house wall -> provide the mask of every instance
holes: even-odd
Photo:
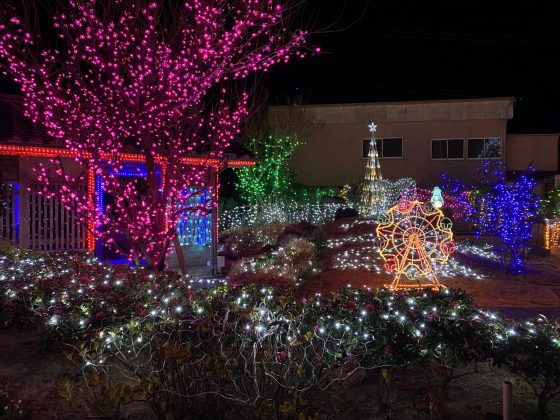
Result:
[[[47,168],[53,169],[54,167],[49,158],[28,157],[20,156],[19,159],[19,182],[24,188],[37,180],[37,173],[32,170],[40,164]],[[67,158],[61,159],[66,174],[70,175],[74,177],[79,177],[82,173],[84,176],[84,181],[79,183],[85,185],[87,184],[87,174],[73,159]],[[59,178],[55,175],[50,177],[51,181],[56,184],[60,183]]]
[[[429,187],[440,183],[440,171],[459,178],[466,182],[474,181],[475,169],[480,166],[480,160],[467,159],[467,138],[498,137],[502,139],[502,162],[505,158],[507,146],[506,129],[507,120],[513,117],[513,98],[495,98],[490,99],[459,101],[439,101],[396,103],[300,106],[300,110],[306,115],[306,127],[294,127],[294,131],[308,133],[302,139],[305,143],[296,150],[289,164],[297,172],[297,181],[307,185],[339,186],[363,180],[366,161],[362,156],[362,140],[371,138],[367,125],[373,121],[378,125],[376,138],[398,137],[403,139],[403,158],[380,158],[381,171],[384,178],[394,179],[404,177],[414,178],[419,185]],[[464,158],[457,160],[435,160],[431,158],[432,139],[444,139],[448,138],[464,138]],[[269,111],[270,124],[278,126],[285,122],[287,109],[293,114],[293,107],[271,107]]]
[[[381,138],[398,137],[403,138],[403,158],[380,158],[381,171],[384,178],[393,179],[408,177],[415,179],[419,185],[432,186],[440,182],[440,172],[463,179],[466,182],[472,181],[475,173],[475,169],[480,166],[480,160],[463,159],[457,160],[435,160],[431,158],[432,139],[464,138],[465,157],[468,137],[501,137],[503,148],[506,140],[505,122],[481,120],[482,121],[439,121],[378,123],[379,127],[375,137]],[[307,139],[304,145],[297,149],[290,162],[290,167],[296,171],[298,182],[308,185],[339,185],[362,181],[367,158],[362,158],[362,141],[369,138],[370,134],[365,123],[360,124],[333,124],[325,125],[312,136]]]
[[[507,169],[511,171],[517,171],[526,169],[531,164],[540,171],[545,171],[558,172],[559,168],[559,134],[508,134],[508,147],[506,153],[506,159]]]
[[[0,156],[0,179],[3,182],[17,182],[19,179],[19,161],[17,156]]]

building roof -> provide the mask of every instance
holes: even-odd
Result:
[[[314,122],[325,124],[356,123],[367,123],[373,120],[385,122],[396,121],[464,120],[477,120],[500,119],[507,120],[513,118],[514,97],[497,97],[495,98],[437,100],[394,102],[335,104],[301,105],[300,109]],[[291,109],[292,113],[295,106],[269,106],[269,115],[272,123],[284,120]]]

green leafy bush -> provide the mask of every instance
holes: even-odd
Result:
[[[13,257],[0,257],[0,273],[7,304],[11,309],[24,308],[53,338],[73,346],[75,360],[82,364],[97,397],[90,399],[92,414],[121,412],[128,403],[147,403],[160,418],[208,415],[218,419],[236,411],[237,415],[280,419],[301,416],[320,416],[335,409],[327,404],[336,386],[359,371],[373,371],[381,381],[387,414],[391,414],[395,396],[391,384],[396,371],[410,365],[432,365],[445,385],[452,377],[456,366],[488,361],[505,366],[532,386],[538,399],[541,415],[546,416],[548,403],[559,393],[560,333],[558,324],[544,319],[523,323],[501,320],[488,311],[478,308],[464,292],[450,289],[409,291],[372,290],[347,288],[337,293],[301,297],[295,288],[281,289],[260,285],[233,287],[223,285],[194,292],[192,284],[174,274],[105,266],[90,257],[19,253]]]

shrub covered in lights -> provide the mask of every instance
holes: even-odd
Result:
[[[534,169],[530,166],[527,171],[519,174],[516,179],[511,182],[506,182],[506,176],[504,167],[500,162],[484,161],[479,171],[479,180],[476,185],[470,187],[469,199],[471,204],[469,208],[468,218],[473,223],[475,236],[488,236],[495,239],[494,250],[504,263],[508,262],[512,272],[521,272],[525,256],[529,249],[529,241],[532,237],[531,230],[539,209],[539,199],[533,192],[536,182],[533,176]],[[456,185],[461,184],[455,180]]]
[[[316,267],[317,263],[315,244],[303,238],[296,238],[290,242],[284,247],[267,253],[250,258],[244,258],[236,263],[232,268],[229,274],[230,279],[235,282],[273,284],[282,284],[291,285],[298,284],[307,277],[317,271]]]
[[[531,382],[541,401],[541,414],[547,411],[546,405],[559,390],[560,329],[558,325],[543,318],[527,323],[509,322],[475,306],[465,293],[451,289],[399,291],[346,288],[338,293],[300,297],[295,289],[278,289],[258,284],[235,288],[224,285],[195,291],[191,283],[171,274],[102,266],[93,258],[71,258],[67,256],[15,253],[0,258],[0,285],[11,308],[24,307],[54,335],[61,337],[76,349],[74,358],[84,364],[84,372],[93,388],[111,385],[119,402],[117,410],[125,410],[128,402],[142,400],[157,414],[167,413],[176,417],[203,415],[217,419],[234,412],[241,416],[270,418],[321,417],[333,408],[327,405],[329,393],[358,370],[372,370],[383,376],[384,369],[394,369],[414,363],[438,366],[451,374],[457,364],[491,359]],[[103,413],[117,418],[124,413]]]
[[[225,230],[236,229],[255,226],[263,226],[269,224],[286,223],[284,224],[297,223],[304,220],[312,224],[322,224],[334,220],[337,211],[342,205],[333,203],[315,204],[281,203],[283,204],[273,204],[249,206],[240,206],[230,210],[226,210],[221,214],[220,223],[220,229]]]
[[[21,322],[25,310],[46,329],[48,336],[54,344],[93,337],[100,328],[110,324],[126,322],[133,316],[147,316],[150,301],[161,298],[165,301],[188,301],[191,286],[190,282],[171,272],[156,273],[140,269],[131,269],[127,266],[108,266],[91,256],[60,254],[37,254],[29,251],[14,253],[0,258],[0,283],[5,301],[5,323]]]
[[[220,236],[220,241],[222,244],[220,250],[222,254],[229,258],[238,259],[253,256],[259,254],[263,247],[275,245],[279,236],[285,228],[286,224],[274,223],[259,226],[234,229],[223,232]]]
[[[298,222],[300,220],[291,220],[289,214],[291,210],[285,210],[286,205],[301,207],[318,205],[324,196],[334,196],[338,194],[338,188],[328,187],[307,186],[295,183],[295,172],[288,166],[287,162],[296,148],[303,143],[296,136],[278,135],[269,134],[263,138],[255,137],[248,141],[246,147],[258,158],[255,166],[236,169],[237,179],[235,186],[244,204],[251,206],[255,215],[250,221],[243,225],[235,226],[229,224],[227,228],[260,224],[258,223],[291,221]],[[234,213],[240,210],[234,209]]]
[[[560,218],[560,188],[556,188],[555,190],[548,192],[544,198],[540,202],[540,206],[541,214],[545,217],[549,219],[555,219]]]

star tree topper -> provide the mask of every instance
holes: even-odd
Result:
[[[377,128],[377,124],[376,126],[375,122],[372,122],[368,127],[370,132],[373,133],[375,133]]]

